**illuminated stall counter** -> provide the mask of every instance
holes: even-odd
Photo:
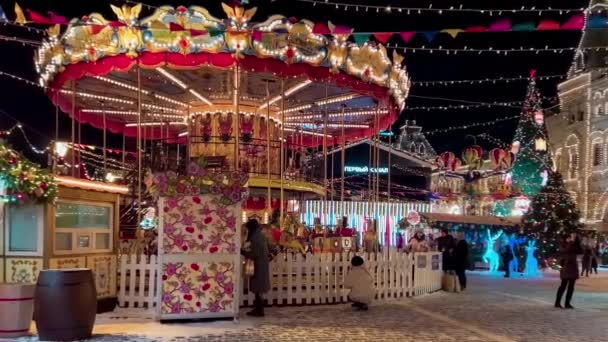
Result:
[[[0,257],[0,282],[15,283],[36,283],[39,272],[44,269],[81,268],[91,268],[94,273],[98,299],[106,303],[113,303],[116,296],[117,252],[117,235],[119,224],[119,194],[126,194],[128,190],[126,186],[96,182],[68,177],[58,176],[54,178],[58,185],[58,195],[54,204],[3,205],[3,233],[0,242],[2,253]]]

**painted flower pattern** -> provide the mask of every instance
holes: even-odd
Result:
[[[233,263],[225,262],[203,262],[191,263],[176,262],[163,264],[163,291],[161,309],[162,314],[181,314],[230,311],[234,310],[234,283],[235,271]]]
[[[236,249],[236,227],[240,210],[239,205],[233,204],[228,206],[217,200],[217,196],[185,196],[177,199],[167,199],[163,211],[163,250],[166,254],[187,252],[196,254],[205,253],[221,254],[226,253],[233,253]]]

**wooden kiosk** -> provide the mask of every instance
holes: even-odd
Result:
[[[0,237],[0,282],[15,283],[36,283],[40,269],[68,268],[90,268],[94,273],[98,299],[103,302],[114,302],[116,296],[117,252],[117,236],[119,228],[119,194],[126,194],[128,190],[126,186],[55,175],[54,179],[57,184],[57,195],[54,204],[36,204],[10,205],[2,204],[0,219],[2,230]]]

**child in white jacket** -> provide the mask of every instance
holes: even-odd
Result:
[[[372,302],[375,297],[375,292],[374,281],[371,275],[364,266],[364,262],[362,258],[358,256],[354,256],[351,261],[352,266],[347,275],[343,284],[345,289],[350,289],[349,300],[353,302],[352,307],[361,310],[368,310],[368,305]]]

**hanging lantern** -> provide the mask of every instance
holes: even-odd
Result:
[[[505,157],[508,152],[504,150],[499,148],[494,148],[496,149],[492,149],[489,153],[489,159],[493,168],[496,169],[500,169],[502,165],[502,161]]]
[[[536,124],[540,126],[541,125],[544,123],[544,115],[542,111],[543,110],[539,110],[534,113],[534,120],[536,123]]]
[[[546,140],[545,140],[542,138],[537,138],[535,141],[535,150],[538,151],[546,151],[547,149],[547,145]]]

